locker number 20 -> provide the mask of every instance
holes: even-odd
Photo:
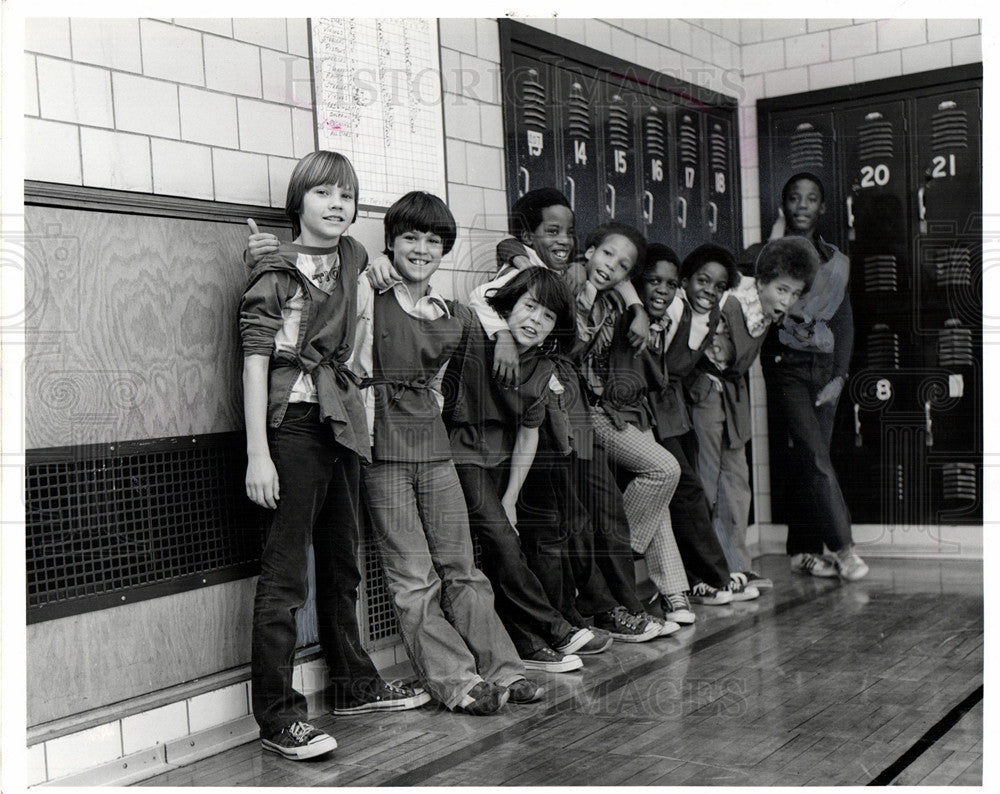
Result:
[[[867,188],[877,186],[884,186],[889,182],[890,176],[890,171],[887,165],[883,164],[878,164],[874,166],[863,166],[861,169],[861,188]]]

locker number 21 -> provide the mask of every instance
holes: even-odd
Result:
[[[954,154],[950,154],[947,159],[943,156],[939,155],[933,158],[933,168],[931,174],[932,178],[943,178],[949,176],[955,176],[956,172],[956,159]]]

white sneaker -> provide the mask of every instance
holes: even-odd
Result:
[[[695,604],[705,605],[720,606],[730,603],[734,600],[732,593],[727,590],[719,590],[710,586],[704,582],[700,582],[692,588],[690,595],[690,601]]]
[[[755,587],[748,584],[746,576],[740,572],[733,572],[731,575],[731,580],[725,589],[731,594],[733,602],[740,602],[754,600],[760,596],[759,590]]]
[[[842,557],[839,553],[834,556],[833,563],[837,572],[841,578],[847,581],[855,581],[864,577],[869,571],[867,564],[854,552],[853,548]]]
[[[790,565],[792,572],[803,573],[822,578],[837,578],[839,574],[835,566],[819,555],[812,553],[801,553],[792,556],[790,559]]]
[[[666,621],[678,624],[689,625],[696,622],[696,616],[692,609],[688,598],[685,593],[675,593],[663,597],[661,602],[664,612]]]

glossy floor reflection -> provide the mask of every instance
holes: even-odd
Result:
[[[756,601],[717,607],[697,607],[698,623],[672,636],[643,644],[615,644],[607,653],[587,658],[582,672],[547,676],[548,697],[535,705],[508,707],[495,718],[476,718],[429,707],[414,712],[346,718],[318,717],[313,722],[333,734],[340,745],[334,753],[311,762],[291,762],[263,752],[255,742],[144,781],[148,785],[346,786],[399,785],[858,785],[876,780],[898,784],[982,785],[983,653],[982,564],[970,562],[872,559],[869,577],[852,585],[790,574],[783,555],[760,559],[760,568],[777,586]]]

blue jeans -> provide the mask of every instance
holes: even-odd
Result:
[[[483,568],[493,587],[496,609],[520,655],[526,657],[547,646],[555,646],[572,632],[573,628],[551,604],[542,585],[528,564],[517,532],[510,524],[501,503],[501,497],[509,476],[509,466],[487,468],[471,465],[458,465],[456,469],[464,494],[471,526],[480,541]]]
[[[824,544],[832,551],[837,551],[852,543],[850,514],[830,458],[830,448],[837,403],[828,403],[816,408],[815,401],[820,390],[833,378],[833,362],[831,354],[809,353],[782,348],[779,353],[768,357],[763,363],[769,401],[773,401],[784,421],[783,426],[773,428],[770,432],[788,433],[793,443],[788,489],[789,526],[786,547],[788,555],[803,553],[822,553]]]
[[[378,691],[382,684],[378,672],[362,647],[356,615],[357,588],[361,578],[358,566],[358,505],[359,463],[356,455],[334,441],[330,429],[320,423],[316,404],[290,404],[281,425],[269,431],[269,449],[279,477],[280,497],[265,543],[254,603],[251,668],[253,713],[265,738],[296,721],[306,719],[307,710],[305,697],[292,688],[293,660],[297,636],[295,614],[307,598],[307,558],[310,542],[314,548],[316,579],[316,603],[320,643],[328,664],[333,701],[347,703]]]
[[[434,697],[451,709],[457,706],[465,694],[483,679],[506,686],[524,676],[524,667],[511,640],[494,609],[493,592],[485,575],[475,567],[465,502],[452,460],[433,462],[375,462],[364,468],[363,474],[376,539],[405,644],[412,663]]]

